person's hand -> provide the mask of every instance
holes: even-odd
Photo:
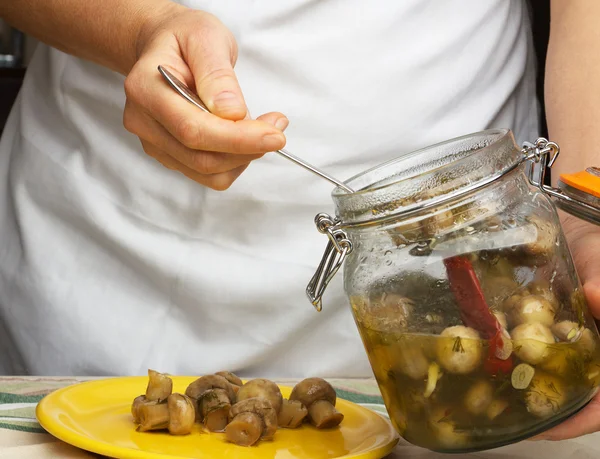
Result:
[[[250,119],[243,95],[233,69],[237,56],[237,45],[231,32],[213,15],[174,4],[142,27],[138,38],[137,49],[138,60],[125,80],[126,101],[123,122],[126,129],[140,138],[144,151],[168,168],[176,170],[195,181],[216,190],[226,190],[248,166],[250,162],[285,145],[283,131],[289,122],[282,113],[266,113],[255,120]],[[212,113],[206,113],[191,104],[175,92],[163,79],[156,68],[162,64],[194,90]]]
[[[567,240],[572,253],[577,270],[582,282],[585,294],[590,308],[596,319],[600,320],[600,227],[586,222],[560,211],[563,226]],[[564,422],[545,432],[533,438],[533,440],[562,440],[569,439],[600,431],[600,392],[584,409]]]

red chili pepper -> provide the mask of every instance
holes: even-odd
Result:
[[[506,360],[498,359],[496,351],[504,345],[502,334],[502,327],[487,305],[485,298],[476,274],[471,262],[466,256],[455,256],[444,260],[451,289],[458,303],[462,320],[465,325],[478,331],[484,339],[489,340],[489,349],[488,356],[483,368],[490,374],[495,375],[500,372],[509,373],[512,369],[512,357]]]

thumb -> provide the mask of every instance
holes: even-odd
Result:
[[[195,41],[188,53],[188,64],[193,74],[197,93],[207,107],[214,115],[231,120],[243,120],[247,114],[247,107],[238,81],[233,68],[237,52],[234,39],[226,37],[223,33],[206,34],[206,40],[199,43]]]

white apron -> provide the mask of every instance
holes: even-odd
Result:
[[[137,138],[124,130],[121,117],[124,105],[123,76],[41,45],[34,57],[0,145],[0,232],[0,374],[75,375],[143,375],[149,367],[175,374],[196,374],[228,369],[247,377],[358,377],[372,374],[342,288],[341,272],[325,293],[323,313],[317,313],[305,297],[305,288],[320,260],[327,239],[314,228],[313,217],[320,212],[332,212],[331,185],[272,153],[255,163],[225,193],[209,190],[166,168],[145,155]],[[234,32],[240,46],[237,72],[252,114],[278,110],[289,116],[288,149],[342,180],[410,150],[456,136],[491,127],[513,128],[519,141],[536,139],[538,132],[538,109],[535,97],[534,65],[528,14],[524,1],[488,0],[373,0],[191,0],[182,3],[214,13]]]

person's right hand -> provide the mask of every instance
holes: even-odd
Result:
[[[285,144],[284,130],[289,122],[283,114],[275,112],[265,114],[254,120],[249,119],[248,110],[233,69],[237,58],[237,45],[231,32],[213,15],[174,4],[170,4],[141,28],[137,45],[137,61],[125,80],[126,101],[123,122],[126,129],[139,137],[145,152],[168,168],[176,170],[195,181],[216,190],[226,190],[248,166],[251,161],[262,157],[265,153],[282,148]],[[196,92],[211,112],[206,113],[191,104],[175,92],[164,80],[157,70],[158,65],[163,65]]]

